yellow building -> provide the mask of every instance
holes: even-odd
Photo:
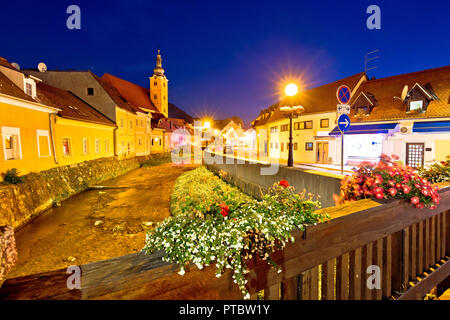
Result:
[[[100,158],[114,156],[114,132],[117,126],[110,120],[93,108],[69,92],[48,85],[41,82],[37,84],[37,99],[47,105],[52,106],[61,110],[52,119],[52,125],[54,128],[54,141],[57,165],[67,165]]]
[[[340,146],[334,137],[329,136],[329,132],[335,127],[337,102],[336,93],[338,87],[345,84],[350,87],[353,93],[367,80],[365,73],[361,73],[318,87],[300,92],[297,97],[298,103],[304,107],[304,112],[293,120],[293,150],[295,162],[306,163],[335,163],[340,157]],[[256,131],[256,142],[259,154],[278,159],[287,160],[290,124],[289,119],[280,109],[282,101],[260,112],[259,116],[251,123]]]
[[[7,78],[4,74],[0,72],[0,132],[1,136],[0,145],[0,173],[3,173],[10,169],[17,168],[20,174],[26,174],[32,171],[39,171],[49,169],[55,166],[54,157],[54,153],[51,146],[51,129],[50,127],[51,119],[59,110],[54,108],[38,103]]]
[[[114,132],[117,126],[102,114],[69,92],[48,85],[33,77],[28,77],[3,61],[0,70],[4,68],[8,69],[7,75],[14,75],[10,78],[0,71],[0,129],[1,137],[0,146],[2,153],[0,160],[0,173],[15,168],[22,174],[37,172],[59,166],[68,165],[98,158],[114,156]],[[21,82],[25,84],[23,88],[18,87]]]

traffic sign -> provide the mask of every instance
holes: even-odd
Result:
[[[351,91],[349,87],[345,85],[341,85],[337,90],[337,98],[340,104],[346,104],[350,101],[351,95]]]
[[[350,114],[350,105],[346,104],[338,104],[337,107],[337,111],[338,115],[343,114]]]
[[[342,114],[338,119],[338,126],[339,130],[343,133],[347,131],[349,131],[348,130],[350,126],[350,119],[348,115],[346,114]]]

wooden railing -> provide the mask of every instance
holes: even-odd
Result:
[[[280,273],[263,262],[251,261],[248,286],[253,298],[262,290],[266,299],[405,299],[421,299],[435,286],[450,276],[450,188],[440,190],[442,201],[436,210],[417,209],[403,200],[394,201],[381,205],[369,200],[364,200],[348,205],[324,209],[333,217],[329,222],[313,226],[308,226],[304,232],[295,231],[295,243],[289,243],[285,249],[274,254],[274,260],[283,269]],[[202,270],[192,267],[182,276],[178,275],[179,266],[161,261],[162,252],[149,256],[139,253],[88,264],[81,266],[81,289],[68,289],[66,284],[68,276],[65,269],[7,280],[0,290],[0,299],[242,299],[241,293],[232,280],[232,274],[229,269],[219,278],[215,278],[215,267],[211,266]],[[380,288],[369,289],[367,280],[373,273],[367,273],[367,268],[373,265],[380,267]]]

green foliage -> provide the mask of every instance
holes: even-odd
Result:
[[[166,154],[157,155],[153,156],[149,159],[141,163],[141,167],[145,167],[163,165],[161,164],[169,163],[172,161],[170,153],[168,154],[164,153]]]
[[[436,183],[450,181],[450,165],[449,161],[443,161],[439,162],[436,162],[432,163],[429,167],[425,168],[420,168],[419,171],[419,175],[428,181],[432,183]]]
[[[4,183],[9,184],[16,184],[23,183],[24,181],[24,177],[20,177],[19,174],[18,170],[16,168],[12,168],[12,169],[5,171],[7,172],[2,174],[3,180]]]
[[[216,177],[203,166],[180,177],[175,186],[175,194],[172,198],[172,206],[177,214],[161,222],[147,234],[146,245],[143,251],[148,254],[164,249],[166,254],[163,260],[177,263],[181,265],[180,275],[184,274],[184,269],[188,263],[193,263],[200,269],[214,263],[217,268],[216,276],[220,277],[226,269],[233,269],[233,278],[245,297],[249,298],[245,276],[248,271],[246,266],[250,260],[259,258],[277,267],[271,259],[271,254],[276,250],[284,248],[287,242],[295,240],[291,234],[294,229],[303,229],[306,224],[313,224],[323,221],[327,216],[315,213],[315,209],[320,207],[320,203],[295,192],[293,187],[289,187],[286,181],[283,185],[275,184],[260,202],[245,195]]]
[[[253,200],[253,198],[243,193],[237,188],[230,185],[211,172],[206,167],[202,166],[194,170],[188,172],[179,177],[175,183],[173,192],[171,196],[171,204],[170,208],[173,215],[178,215],[186,213],[192,216],[204,217],[205,214],[213,214],[217,213],[221,210],[219,206],[220,202],[224,202],[233,210],[238,207],[243,203],[248,202]]]

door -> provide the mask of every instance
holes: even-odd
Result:
[[[328,157],[328,142],[318,142],[317,145],[317,162],[320,163],[327,163]]]
[[[406,164],[414,168],[418,168],[423,166],[424,164],[424,143],[407,143],[406,146]]]

